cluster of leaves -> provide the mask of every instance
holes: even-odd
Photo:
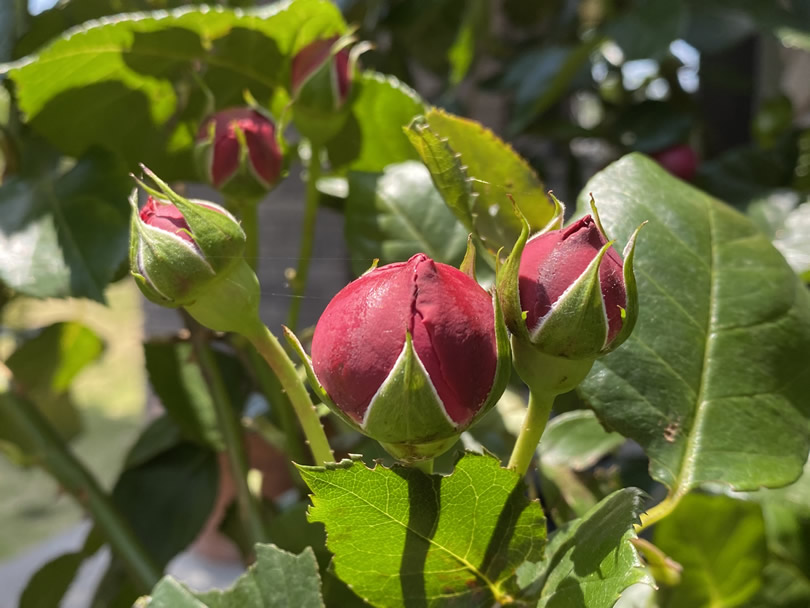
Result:
[[[791,129],[701,169],[705,188],[750,211],[760,226],[714,197],[674,178],[640,154],[626,156],[589,180],[577,203],[584,214],[590,191],[597,197],[602,223],[619,248],[644,220],[636,264],[642,316],[629,342],[597,363],[567,413],[552,420],[538,452],[539,486],[551,523],[522,480],[492,455],[468,452],[454,461],[447,477],[349,459],[328,467],[301,466],[296,472],[314,495],[306,522],[303,501],[268,514],[273,545],[257,545],[254,565],[229,591],[197,593],[166,577],[151,591],[152,606],[489,606],[499,604],[609,608],[617,603],[667,607],[710,605],[792,607],[810,602],[808,482],[808,403],[801,385],[810,368],[810,303],[807,291],[771,242],[790,253],[806,233],[789,210],[765,200],[790,182],[799,193],[808,137]],[[190,146],[212,90],[217,109],[239,103],[244,90],[279,115],[288,104],[289,58],[308,41],[348,30],[338,8],[323,0],[297,0],[243,12],[223,7],[134,13],[180,3],[125,0],[114,9],[129,11],[106,20],[112,3],[74,0],[30,20],[1,19],[15,45],[0,44],[4,88],[0,88],[0,144],[4,159],[0,201],[0,278],[5,292],[16,296],[104,298],[104,288],[120,274],[127,243],[127,173],[143,161],[168,180],[194,180]],[[491,130],[430,105],[393,76],[371,71],[358,74],[350,117],[326,148],[331,174],[318,187],[344,192],[345,236],[359,275],[373,258],[392,263],[421,250],[441,262],[459,264],[469,232],[480,242],[484,268],[501,248],[509,249],[520,230],[506,195],[511,194],[534,229],[545,225],[553,211],[536,171]],[[506,1],[508,18],[560,36],[530,49],[519,36],[493,88],[516,88],[510,130],[569,141],[574,135],[603,137],[621,149],[651,151],[674,136],[657,130],[685,124],[636,91],[608,91],[612,78],[595,81],[588,62],[603,62],[615,78],[626,59],[658,58],[663,79],[673,76],[669,42],[683,36],[702,51],[701,24],[725,3],[647,2],[612,15],[565,17],[558,11]],[[222,439],[208,388],[186,341],[174,340],[143,345],[150,382],[168,412],[148,426],[132,448],[110,498],[161,571],[201,530],[216,500]],[[69,451],[52,449],[79,430],[67,389],[77,373],[100,354],[101,343],[88,329],[71,323],[51,326],[21,343],[2,368],[14,376],[14,391],[0,378],[0,447],[18,463],[43,465],[81,499],[89,480],[73,479]],[[361,19],[347,2],[346,13],[376,31],[391,30],[391,53],[369,56],[385,71],[411,79],[406,54],[436,73],[451,72],[443,98],[452,109],[460,107],[459,85],[472,70],[489,6],[480,0],[446,0],[418,10],[405,2]],[[107,541],[96,527],[81,550],[46,564],[28,584],[21,606],[56,604],[82,564]],[[507,453],[523,404],[510,408],[510,392],[494,415],[463,437],[467,448],[482,445],[498,455]],[[765,21],[756,3],[745,3],[727,44],[752,30],[754,16],[792,44],[806,44],[798,20],[787,22],[782,4]],[[116,555],[95,594],[98,605],[128,605],[141,593]],[[216,352],[234,409],[243,411],[255,381],[226,343]],[[656,494],[663,484],[671,510],[645,544],[630,544],[646,498],[630,482]],[[598,96],[605,117],[593,128],[557,120],[565,98],[583,90]],[[629,438],[644,450],[651,478],[634,473]],[[281,445],[271,421],[258,416],[252,423],[267,441]],[[771,179],[748,169],[773,156],[779,176]],[[600,55],[608,38],[625,53],[618,65]],[[225,520],[234,538],[242,538],[238,513]],[[60,428],[62,440],[38,433],[42,428]],[[42,420],[21,418],[22,411],[36,411]],[[632,146],[620,138],[628,130],[635,134]],[[580,39],[583,22],[593,31]],[[634,116],[640,124],[619,126]]]

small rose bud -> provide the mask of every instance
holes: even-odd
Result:
[[[632,331],[637,315],[637,300],[635,280],[632,269],[636,230],[624,250],[624,262],[605,235],[593,205],[594,214],[583,217],[568,227],[561,228],[564,209],[555,198],[556,216],[546,229],[528,240],[528,226],[525,222],[521,236],[498,276],[498,290],[505,312],[506,322],[513,333],[514,363],[520,375],[532,390],[548,394],[558,394],[574,388],[587,374],[596,358],[618,347]]]
[[[419,253],[406,262],[390,264],[368,272],[339,292],[327,307],[317,324],[313,338],[310,378],[316,390],[340,417],[362,432],[381,442],[392,455],[405,461],[432,457],[448,449],[461,433],[493,405],[503,392],[510,368],[508,342],[499,309],[492,296],[466,274],[450,266],[436,262]]]
[[[195,156],[201,173],[212,186],[224,193],[239,197],[259,197],[273,187],[279,179],[282,171],[282,154],[275,136],[275,128],[273,122],[263,114],[252,108],[247,107],[223,110],[207,118],[200,126],[195,149]]]
[[[592,216],[588,215],[568,227],[540,234],[528,241],[523,251],[519,269],[519,286],[521,307],[526,313],[525,322],[534,343],[540,345],[551,354],[571,358],[579,358],[597,354],[611,345],[621,330],[627,305],[627,296],[623,279],[623,263],[617,252],[610,246]],[[583,285],[589,282],[594,271],[592,265],[598,266],[598,291],[588,295],[598,300],[599,307],[584,301],[575,304],[591,307],[573,311],[565,296],[573,293],[578,282]],[[572,322],[574,318],[587,319],[587,325]],[[560,326],[555,321],[555,316],[560,316]],[[549,328],[554,325],[554,332],[549,334]]]
[[[339,131],[346,119],[348,112],[348,103],[351,92],[356,52],[350,52],[348,46],[355,40],[350,37],[335,37],[317,40],[300,49],[292,60],[290,89],[292,94],[293,121],[300,132],[313,141],[324,142]]]
[[[657,162],[669,172],[682,180],[689,181],[695,176],[698,166],[698,158],[693,148],[686,144],[678,144],[656,152],[651,155]]]

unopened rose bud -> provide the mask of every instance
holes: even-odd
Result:
[[[267,116],[252,108],[245,107],[224,110],[210,116],[200,125],[195,150],[195,154],[200,172],[211,185],[224,193],[238,197],[259,197],[273,187],[280,178],[283,164],[282,154],[275,136],[275,126]]]
[[[461,433],[493,405],[503,392],[510,368],[508,342],[498,306],[494,305],[493,297],[467,275],[453,267],[436,262],[419,253],[406,262],[390,264],[373,270],[348,285],[330,302],[316,326],[312,344],[310,378],[316,391],[339,416],[357,429],[382,443],[392,455],[404,461],[431,458],[447,450]]]
[[[227,210],[211,202],[186,199],[178,195],[155,175],[144,168],[145,173],[159,186],[160,192],[138,180],[150,195],[142,209],[138,209],[137,189],[131,197],[132,214],[130,244],[130,270],[141,290],[147,298],[161,305],[172,307],[182,306],[203,325],[218,331],[250,331],[258,322],[259,285],[255,274],[243,258],[246,236],[239,223]]]
[[[348,37],[335,37],[314,41],[298,51],[292,60],[290,88],[293,100],[293,119],[298,130],[308,138],[321,143],[334,135],[342,126],[347,116],[349,99],[351,91],[355,60],[348,47],[355,39]]]
[[[657,162],[669,172],[682,180],[689,181],[695,176],[698,166],[698,158],[693,148],[687,144],[678,144],[656,152],[651,155]]]
[[[636,232],[624,250],[624,262],[606,237],[596,214],[583,217],[568,227],[561,228],[563,209],[558,202],[558,215],[548,228],[527,241],[527,225],[499,276],[499,286],[508,325],[512,331],[516,367],[530,387],[541,386],[544,392],[559,393],[571,389],[584,378],[596,358],[616,348],[631,334],[637,315],[637,298],[632,263]]]

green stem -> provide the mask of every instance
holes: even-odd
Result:
[[[531,391],[526,415],[509,461],[508,468],[517,471],[521,476],[526,474],[547,423],[555,396],[548,394],[542,394],[535,391]]]
[[[260,388],[268,401],[278,414],[278,420],[286,438],[285,445],[287,454],[292,461],[300,463],[305,463],[307,457],[300,439],[300,433],[296,420],[296,416],[289,398],[282,387],[278,379],[259,352],[252,346],[246,345],[245,351],[249,358],[250,365],[253,370]]]
[[[101,531],[114,552],[122,561],[140,592],[149,592],[158,582],[162,574],[127,522],[116,508],[108,494],[104,492],[94,477],[77,458],[36,407],[24,398],[18,398],[9,392],[0,403],[0,408],[5,410],[4,414],[10,418],[14,427],[22,433],[26,443],[34,447],[39,464],[53,476],[62,487],[90,512],[95,523]]]
[[[196,323],[190,326],[192,345],[198,362],[210,390],[219,428],[223,438],[225,451],[236,491],[236,499],[254,542],[267,542],[268,538],[259,500],[250,492],[247,481],[249,466],[240,419],[233,407],[215,357],[200,328]]]
[[[314,142],[310,142],[311,152],[306,181],[306,201],[298,263],[295,276],[292,282],[294,296],[289,311],[287,325],[294,333],[296,329],[300,314],[301,301],[306,290],[311,259],[314,243],[316,220],[320,197],[317,187],[317,181],[320,176],[321,169],[320,160],[320,146]]]
[[[258,323],[255,330],[246,335],[274,372],[291,402],[316,463],[318,464],[334,462],[334,457],[319,418],[310,398],[306,388],[298,374],[295,366],[278,340],[264,324]]]
[[[656,523],[670,514],[677,506],[685,493],[676,491],[670,494],[663,500],[651,508],[640,516],[640,523],[635,526],[636,533],[638,533]]]

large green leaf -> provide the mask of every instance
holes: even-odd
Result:
[[[381,264],[406,260],[415,253],[423,252],[438,262],[459,266],[466,249],[467,232],[444,203],[424,165],[416,161],[409,161],[387,167],[382,174],[350,172],[349,177],[349,194],[345,210],[345,235],[351,254],[354,274],[360,275],[371,266],[373,259],[378,258]]]
[[[0,188],[0,280],[18,292],[37,297],[86,297],[103,302],[103,291],[126,256],[128,244],[128,218],[127,194],[131,188],[131,182],[122,168],[109,157],[101,154],[93,154],[81,158],[67,173],[57,162],[38,173],[11,177]]]
[[[518,207],[533,229],[543,228],[552,217],[554,208],[543,190],[543,185],[536,173],[509,145],[478,123],[452,115],[433,108],[422,118],[410,125],[408,136],[433,176],[437,187],[451,209],[465,226],[473,229],[487,247],[494,252],[502,247],[511,248],[521,231],[521,222],[515,213],[509,197],[513,197]]]
[[[539,503],[526,499],[524,483],[518,474],[501,468],[498,460],[491,456],[468,453],[461,458],[450,476],[428,476],[413,468],[376,466],[370,470],[361,462],[348,460],[326,467],[300,467],[302,476],[313,492],[310,520],[325,523],[327,533],[327,546],[334,554],[335,572],[360,596],[376,606],[442,606],[452,603],[469,607],[493,605],[496,601],[504,602],[518,592],[514,573],[524,560],[536,561],[541,557],[545,538],[545,521]]]
[[[393,77],[373,72],[365,72],[356,77],[353,86],[356,91],[351,113],[341,131],[327,143],[330,162],[335,168],[348,167],[353,171],[380,172],[388,165],[418,158],[401,128],[407,126],[415,116],[425,111],[423,103],[414,91]]]
[[[765,529],[761,510],[758,504],[733,499],[722,495],[717,496],[690,494],[683,499],[673,513],[657,525],[654,538],[655,545],[683,567],[681,583],[663,593],[662,604],[663,608],[690,608],[698,606],[721,606],[729,608],[742,605],[755,594],[762,583],[762,571],[765,564],[766,552]]]
[[[227,590],[195,594],[170,577],[163,578],[153,590],[148,606],[155,608],[319,608],[324,606],[320,592],[320,578],[314,554],[309,547],[298,556],[284,551],[273,545],[256,545],[256,562]]]
[[[76,157],[95,144],[119,152],[131,167],[142,161],[166,179],[193,178],[190,149],[205,107],[205,98],[200,92],[198,78],[210,89],[219,107],[241,102],[243,90],[250,90],[259,101],[267,103],[275,87],[288,85],[289,56],[309,40],[341,32],[345,26],[337,8],[325,0],[296,0],[244,12],[215,7],[204,9],[179,9],[167,12],[121,14],[113,20],[98,20],[69,31],[39,53],[15,65],[8,73],[16,84],[20,107],[30,124],[65,153]]]
[[[644,570],[630,539],[635,538],[634,525],[642,508],[641,491],[632,488],[617,491],[604,499],[580,518],[565,525],[550,538],[544,560],[535,564],[526,564],[520,569],[519,581],[522,587],[541,590],[538,608],[612,608],[623,591],[631,585],[639,583],[652,584],[652,580]]]
[[[606,233],[622,245],[642,221],[650,222],[640,233],[635,259],[640,316],[629,342],[599,361],[579,389],[607,426],[641,443],[649,456],[651,474],[678,497],[704,482],[724,482],[738,489],[785,485],[799,477],[810,446],[805,380],[810,372],[810,303],[807,292],[782,257],[745,216],[670,175],[652,161],[634,153],[616,162],[589,181],[580,199],[581,209],[586,209],[588,193],[593,192]]]

